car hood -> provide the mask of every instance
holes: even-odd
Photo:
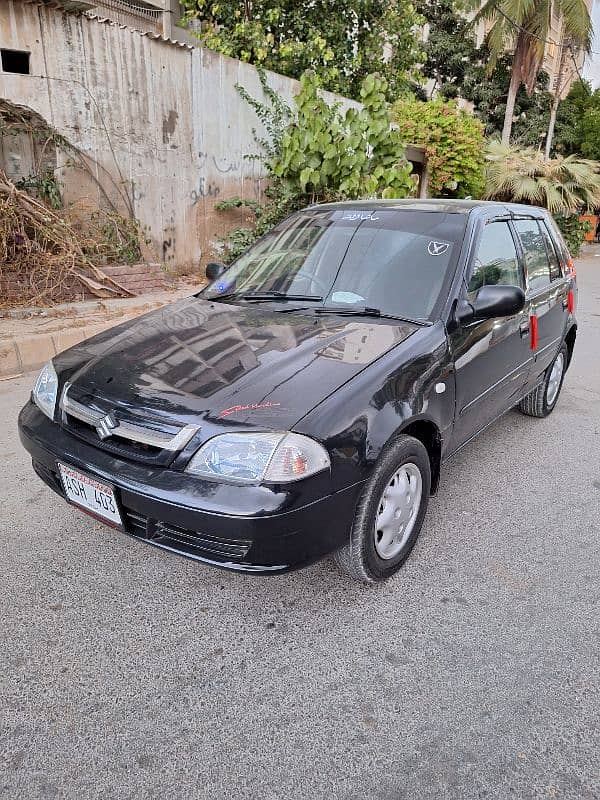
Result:
[[[289,429],[322,400],[368,365],[411,335],[419,326],[403,322],[277,310],[263,305],[230,305],[191,297],[105,332],[79,345],[56,359],[57,369],[62,370],[78,395],[100,398],[117,407],[131,406],[151,414],[191,422],[203,419],[238,424]]]

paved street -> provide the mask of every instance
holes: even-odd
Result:
[[[63,504],[33,473],[16,434],[16,416],[31,387],[33,376],[0,383],[3,457],[0,530],[1,596],[0,798],[124,798],[304,800],[441,800],[557,798],[600,798],[600,258],[592,255],[578,265],[580,331],[573,363],[555,413],[545,421],[510,413],[445,466],[439,495],[432,500],[422,537],[402,572],[384,586],[367,588],[348,582],[329,562],[289,575],[266,578],[242,576],[206,568],[117,534]]]

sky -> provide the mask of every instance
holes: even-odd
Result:
[[[583,72],[584,76],[590,80],[595,88],[600,87],[600,0],[594,0],[592,11],[592,18],[594,29],[594,35],[592,49],[594,52],[586,61]]]

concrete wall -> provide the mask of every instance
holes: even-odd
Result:
[[[115,204],[124,209],[129,194],[135,214],[148,228],[157,257],[168,266],[177,267],[208,260],[212,244],[228,223],[212,209],[215,201],[237,195],[260,200],[265,181],[257,162],[245,160],[244,155],[257,152],[251,128],[260,128],[256,115],[234,88],[238,82],[257,98],[262,94],[255,68],[209,51],[165,40],[82,15],[75,15],[32,3],[0,0],[0,47],[30,51],[30,75],[0,73],[0,96],[36,111],[88,157],[95,177]],[[95,181],[66,164],[62,168],[66,199],[84,198],[95,204],[103,201]],[[268,82],[289,101],[297,90],[297,82],[271,73]]]

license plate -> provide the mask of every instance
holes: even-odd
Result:
[[[67,499],[75,505],[114,526],[123,527],[121,517],[112,487],[99,481],[64,464],[58,463],[60,473],[63,486]]]

